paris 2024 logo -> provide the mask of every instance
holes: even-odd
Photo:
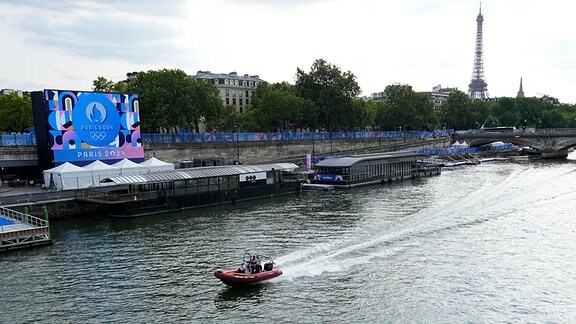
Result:
[[[73,122],[76,133],[83,142],[95,147],[100,147],[108,145],[115,141],[120,129],[120,119],[118,111],[114,104],[104,96],[96,94],[87,94],[79,96],[79,100],[74,108],[73,115]]]

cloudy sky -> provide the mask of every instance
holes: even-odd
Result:
[[[80,90],[91,90],[93,80],[100,76],[115,81],[123,80],[127,72],[178,68],[191,75],[202,69],[218,73],[256,74],[268,82],[294,82],[297,67],[307,71],[315,60],[321,58],[355,75],[364,95],[382,91],[387,85],[396,83],[409,84],[417,91],[429,91],[434,86],[456,87],[466,93],[472,75],[476,30],[476,23],[480,2],[475,0],[212,0],[83,0],[71,1],[1,0],[0,5],[0,33],[3,45],[0,51],[0,88],[18,89],[30,91],[52,88]],[[526,96],[551,95],[566,103],[576,103],[576,33],[571,26],[575,3],[563,0],[536,1],[532,0],[484,0],[481,7],[484,20],[484,59],[486,79],[490,96],[515,96],[522,76]]]

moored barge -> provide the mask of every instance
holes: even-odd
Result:
[[[386,153],[355,155],[326,159],[316,164],[315,167],[314,177],[311,183],[316,184],[331,185],[338,189],[355,187],[365,185],[390,182],[400,180],[426,176],[439,175],[441,172],[441,167],[426,165],[423,161],[429,157],[427,155],[413,152],[393,152],[391,153]]]
[[[233,165],[191,168],[172,171],[135,175],[118,176],[104,179],[100,182],[111,184],[109,186],[87,189],[78,191],[76,199],[83,201],[106,205],[111,217],[135,217],[181,210],[185,209],[210,206],[294,193],[300,190],[301,176],[293,172],[298,166],[292,163],[273,163],[256,165]]]

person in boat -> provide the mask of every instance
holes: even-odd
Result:
[[[256,271],[257,273],[262,272],[261,256],[259,255],[257,255],[256,258]]]
[[[273,260],[270,258],[268,262],[264,264],[264,269],[262,270],[267,271],[272,271],[273,269],[273,265],[275,264]]]
[[[238,273],[251,273],[250,260],[251,262],[250,255],[245,254],[243,257],[242,263],[241,265],[237,270]]]
[[[259,272],[257,266],[257,257],[258,256],[254,255],[251,257],[250,264],[251,273],[257,273]]]

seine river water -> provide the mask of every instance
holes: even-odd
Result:
[[[197,323],[241,323],[256,322],[297,323],[423,323],[504,322],[565,323],[576,320],[576,157],[573,153],[568,160],[559,162],[544,161],[489,163],[444,171],[440,176],[404,182],[331,192],[304,192],[290,196],[214,208],[126,220],[93,217],[52,222],[53,245],[0,254],[0,322],[7,323]],[[245,250],[272,255],[285,274],[267,283],[243,288],[228,288],[213,276],[215,269],[237,267]]]

